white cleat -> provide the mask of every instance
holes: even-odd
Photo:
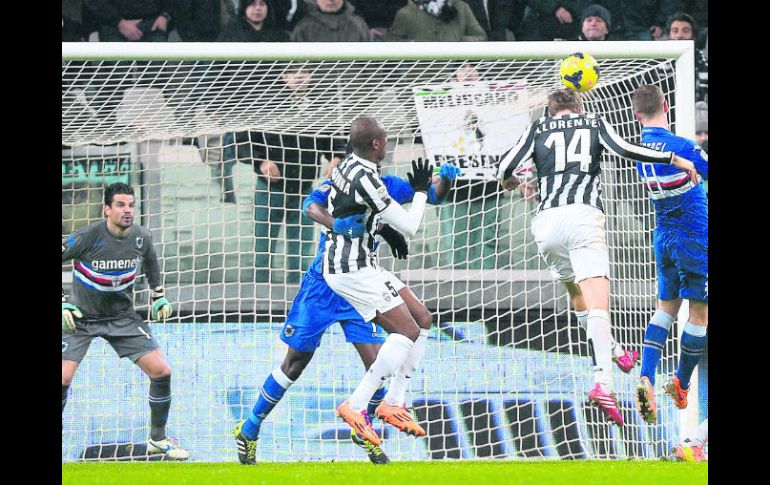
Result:
[[[189,452],[180,447],[168,438],[162,440],[154,441],[152,439],[148,440],[147,447],[148,454],[165,454],[168,459],[175,460],[187,460],[189,457]]]

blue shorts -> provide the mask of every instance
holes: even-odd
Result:
[[[320,344],[322,336],[328,328],[336,322],[340,322],[347,342],[352,343],[369,343],[384,344],[387,335],[381,327],[372,322],[366,322],[356,310],[343,298],[338,295],[331,289],[323,278],[318,279],[306,274],[303,277],[300,289],[291,306],[283,329],[280,336],[281,340],[291,347],[303,352],[314,352]]]
[[[659,227],[654,231],[654,251],[657,264],[658,298],[662,300],[673,300],[679,298],[704,302],[708,303],[708,235],[700,237],[685,236],[677,231]]]

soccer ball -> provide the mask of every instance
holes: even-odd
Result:
[[[588,91],[595,87],[599,77],[598,63],[590,54],[578,52],[571,55],[562,60],[560,67],[560,79],[565,86],[573,91],[582,92]]]

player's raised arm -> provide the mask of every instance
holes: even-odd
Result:
[[[408,174],[410,184],[415,191],[410,210],[405,210],[396,200],[391,200],[381,212],[382,220],[400,232],[413,237],[417,232],[423,217],[427,201],[427,194],[431,185],[432,167],[426,160],[422,165],[413,160],[412,165],[413,172]],[[378,194],[371,181],[368,177],[366,181],[362,179],[362,187],[366,195],[362,194],[363,198],[371,197],[372,193]],[[386,188],[381,184],[382,189]]]

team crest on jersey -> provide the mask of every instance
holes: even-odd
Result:
[[[113,287],[118,287],[121,283],[123,276],[112,276],[111,279],[111,283]]]
[[[141,248],[142,248],[144,242],[144,238],[141,236],[137,237],[136,238],[136,247],[140,249]]]
[[[387,188],[383,185],[384,186],[380,186],[377,190],[377,192],[380,198],[384,201],[386,201],[390,199],[390,197],[387,191]]]
[[[285,330],[284,328],[284,333],[286,337],[291,337],[295,332],[295,328],[291,325],[286,325]]]

